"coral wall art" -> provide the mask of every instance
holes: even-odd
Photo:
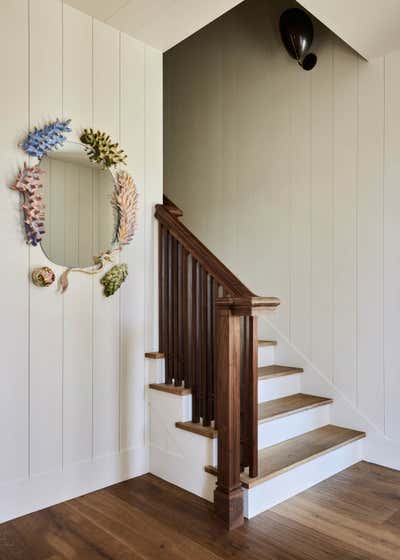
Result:
[[[62,293],[68,288],[68,276],[70,272],[83,272],[90,275],[99,273],[107,264],[115,262],[116,255],[133,240],[137,225],[138,194],[134,179],[121,167],[126,165],[127,157],[123,149],[104,132],[90,128],[84,128],[80,135],[81,144],[90,162],[111,172],[113,187],[110,203],[114,211],[115,219],[113,239],[109,250],[93,258],[94,265],[85,269],[81,268],[66,268],[60,278],[60,289]],[[19,170],[14,184],[9,187],[19,192],[23,198],[21,206],[23,217],[27,244],[37,246],[42,240],[45,233],[45,207],[43,203],[42,178],[44,171],[40,166],[43,158],[53,151],[63,148],[71,131],[71,120],[56,119],[41,128],[35,127],[27,136],[20,146],[29,157],[38,159],[34,164],[25,162],[23,167]],[[127,264],[114,265],[100,281],[104,288],[104,292],[107,297],[115,293],[127,277]],[[34,271],[33,280],[36,285],[48,285],[49,280],[54,281],[53,275],[45,268]]]

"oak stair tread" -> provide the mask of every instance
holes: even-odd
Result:
[[[183,386],[176,386],[172,384],[159,383],[157,384],[151,384],[149,385],[150,389],[152,389],[172,394],[180,396],[189,395],[191,394],[191,390],[190,388],[186,388]]]
[[[258,405],[258,417],[259,423],[263,423],[293,414],[332,403],[333,399],[300,393],[296,394],[264,402]]]
[[[217,430],[210,426],[204,426],[200,423],[194,423],[190,421],[185,422],[176,422],[175,425],[177,428],[198,434],[211,439],[215,439],[217,436]]]
[[[255,478],[251,478],[245,473],[241,474],[242,487],[251,488],[332,451],[366,437],[366,433],[332,425],[325,426],[275,445],[264,449],[259,452],[259,475]],[[209,474],[217,475],[217,468],[213,466],[208,466],[204,468]]]
[[[296,374],[301,373],[304,371],[302,368],[285,366],[279,365],[269,365],[271,366],[266,366],[258,368],[258,380],[266,380],[278,377]]]

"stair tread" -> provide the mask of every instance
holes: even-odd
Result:
[[[333,425],[327,425],[325,426],[275,445],[264,449],[259,452],[259,475],[255,478],[250,478],[246,473],[242,473],[241,477],[242,485],[246,488],[251,488],[268,480],[327,453],[365,437],[366,433]],[[218,470],[212,466],[207,466],[205,469],[208,473],[216,475]]]
[[[268,479],[283,473],[293,468],[349,443],[365,437],[365,433],[332,425],[327,425],[323,427],[262,450],[259,452],[259,476],[253,479],[243,473],[242,480],[245,487],[249,488],[261,483]]]
[[[259,340],[258,342],[258,346],[262,347],[267,346],[275,346],[277,345],[277,341],[273,340]]]
[[[332,399],[300,393],[264,402],[258,405],[258,413],[259,423],[266,422],[302,411],[311,409],[320,406],[332,403]]]
[[[187,388],[183,386],[176,386],[172,384],[159,383],[157,384],[151,384],[148,386],[152,389],[180,396],[187,395],[191,394],[191,389]]]
[[[278,365],[269,365],[271,366],[266,366],[258,368],[258,379],[260,380],[269,379],[277,377],[296,374],[301,373],[304,371],[302,368],[286,366]]]
[[[194,433],[213,439],[217,437],[217,430],[210,426],[204,426],[200,423],[194,423],[190,421],[185,422],[176,422],[175,425],[177,428],[185,430]]]

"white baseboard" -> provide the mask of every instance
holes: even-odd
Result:
[[[92,461],[75,464],[67,467],[62,472],[55,472],[33,477],[29,479],[0,485],[0,523],[37,511],[56,504],[100,489],[149,472],[149,448],[139,447],[96,459]]]

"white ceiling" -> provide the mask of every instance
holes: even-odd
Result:
[[[304,7],[366,59],[374,58],[400,49],[400,0],[298,0]]]
[[[243,1],[241,0],[65,0],[66,3],[107,23],[162,51],[169,49]]]

